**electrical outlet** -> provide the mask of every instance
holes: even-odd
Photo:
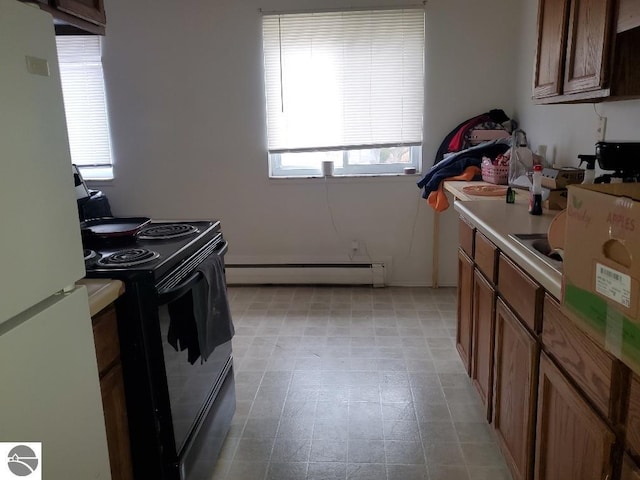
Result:
[[[359,244],[358,240],[352,240],[351,245],[351,250],[352,254],[356,254],[359,250]]]
[[[603,116],[599,117],[597,132],[597,142],[601,142],[605,140],[607,121],[607,117]]]

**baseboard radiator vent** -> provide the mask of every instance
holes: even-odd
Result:
[[[302,284],[369,285],[376,287],[385,287],[385,263],[323,263],[321,264],[227,264],[225,268],[227,283],[231,285],[241,285]]]

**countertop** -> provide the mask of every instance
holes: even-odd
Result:
[[[558,300],[561,299],[562,274],[546,264],[535,255],[507,235],[512,234],[523,234],[546,233],[552,220],[560,211],[554,210],[544,210],[541,216],[529,215],[527,207],[527,195],[522,191],[518,191],[515,204],[506,204],[504,197],[473,197],[478,200],[456,201],[454,208],[483,234]],[[503,201],[485,201],[484,198],[497,198]],[[464,184],[468,182],[458,182]]]
[[[124,293],[124,286],[123,282],[119,280],[101,279],[91,279],[85,278],[77,282],[77,285],[83,285],[87,287],[88,294],[90,313],[92,317],[94,316],[110,304],[114,302],[118,297]]]

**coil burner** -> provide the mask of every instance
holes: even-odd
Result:
[[[135,248],[131,249],[121,250],[98,260],[97,264],[103,267],[113,267],[117,268],[124,267],[129,267],[147,263],[156,259],[159,257],[159,253],[143,248]]]
[[[138,239],[145,240],[162,240],[178,238],[194,234],[199,232],[198,228],[192,225],[179,223],[177,224],[167,224],[153,225],[142,229],[138,234]]]

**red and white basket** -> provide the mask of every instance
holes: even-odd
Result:
[[[483,181],[494,184],[500,185],[504,185],[508,184],[509,165],[499,166],[498,165],[486,164],[483,163],[481,167]]]

